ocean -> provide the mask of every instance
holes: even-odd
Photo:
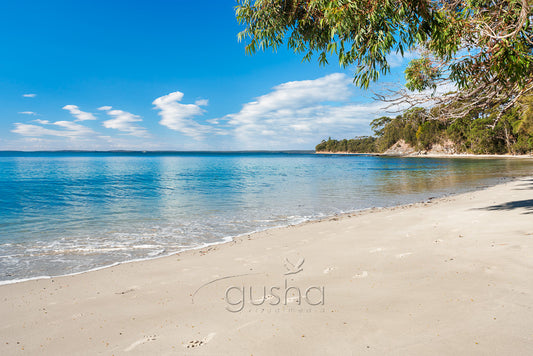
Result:
[[[310,152],[36,152],[0,152],[0,283],[43,276],[53,276],[77,273],[128,261],[153,258],[226,241],[239,235],[365,209],[411,203],[476,189],[518,176],[529,175],[533,172],[533,160],[407,158],[343,155],[316,155]]]

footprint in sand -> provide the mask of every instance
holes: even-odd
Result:
[[[324,274],[328,274],[334,270],[335,270],[338,268],[334,266],[330,266],[332,267],[327,267],[323,272]]]
[[[184,347],[189,348],[194,348],[205,345],[206,344],[213,339],[213,337],[217,334],[215,333],[211,333],[201,340],[194,340],[190,341],[187,345],[184,345]]]
[[[497,267],[495,266],[488,266],[490,267],[485,267],[484,272],[488,274],[492,274],[496,272]]]
[[[368,273],[367,271],[363,271],[361,272],[356,274],[351,278],[364,278],[368,277]]]
[[[116,292],[115,294],[120,295],[122,295],[135,291],[135,288],[131,288],[120,292]]]

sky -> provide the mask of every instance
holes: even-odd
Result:
[[[245,43],[237,41],[237,35],[243,28],[235,18],[235,0],[207,0],[203,1],[165,0],[138,1],[132,0],[57,1],[18,0],[0,2],[0,150],[308,150],[329,137],[340,139],[372,134],[368,124],[372,119],[386,114],[383,103],[372,100],[372,90],[393,83],[404,83],[403,71],[408,61],[395,54],[390,55],[392,71],[368,90],[361,90],[353,84],[354,67],[342,69],[335,60],[321,67],[315,58],[309,62],[302,62],[302,56],[285,48],[245,55]]]

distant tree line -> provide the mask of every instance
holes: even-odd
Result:
[[[376,153],[376,140],[378,140],[374,137],[366,136],[362,136],[351,139],[335,140],[330,137],[327,141],[323,140],[321,143],[316,146],[316,152],[335,152],[358,153]]]
[[[437,120],[433,119],[435,112],[442,109],[437,106],[430,109],[420,108],[413,108],[394,118],[382,117],[373,120],[370,125],[375,136],[364,136],[351,139],[336,140],[332,139],[324,140],[316,146],[316,151],[362,153],[384,152],[400,140],[404,141],[418,151],[427,151],[437,144],[443,144],[452,145],[455,152],[460,153],[485,154],[525,154],[533,152],[533,94],[525,97],[496,121],[495,116],[500,114],[500,110],[479,110],[454,120]]]

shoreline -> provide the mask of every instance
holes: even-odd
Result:
[[[533,351],[533,302],[533,265],[531,258],[533,227],[530,215],[533,211],[533,177],[529,176],[473,191],[406,205],[370,209],[241,236],[227,243],[140,262],[122,264],[91,272],[4,285],[0,286],[2,301],[0,305],[4,321],[0,329],[0,352],[7,354],[22,352],[53,354],[62,353],[153,354],[219,354],[223,353],[262,354],[289,352],[315,354],[319,352],[385,354],[389,353],[426,354],[431,351],[441,354],[476,354],[529,353]],[[262,286],[284,286],[306,290],[310,285],[325,289],[325,302],[321,305],[297,304],[292,297],[281,307],[256,306],[246,297],[245,310],[230,312],[223,293],[229,288],[253,288],[254,297],[260,297]],[[283,262],[295,264],[303,260],[303,270],[290,272]]]
[[[370,153],[339,152],[331,152],[319,151],[314,154],[346,155],[367,155],[381,157],[388,157],[411,158],[463,158],[482,159],[486,158],[493,159],[533,159],[533,155],[521,155],[499,154],[469,154],[465,153],[457,154],[446,154],[432,153],[422,154],[420,153],[402,154]]]
[[[353,216],[379,210],[406,207],[417,204],[421,204],[428,201],[419,201],[415,202],[381,207],[372,207],[356,210],[315,218],[310,218],[298,223],[276,226],[244,233],[233,236],[228,236],[218,241],[180,250],[167,255],[162,255],[115,262],[108,265],[96,267],[83,271],[69,273],[57,275],[46,275],[8,280],[0,280],[0,288],[5,285],[9,285],[22,283],[39,280],[48,280],[58,278],[75,276],[115,267],[124,264],[144,262],[167,258],[191,251],[195,251],[214,246],[224,245],[233,243],[237,239],[247,236],[251,236],[273,230],[283,229],[305,225],[305,224],[316,223],[333,219]],[[438,198],[430,197],[427,200],[435,201],[450,196],[458,195],[463,193],[451,193]],[[488,186],[484,186],[471,191],[486,189]],[[494,183],[496,185],[502,183]],[[512,180],[513,178],[508,178]]]
[[[227,236],[218,241],[207,243],[201,245],[188,248],[165,255],[161,255],[114,262],[108,265],[100,266],[81,271],[56,275],[45,275],[23,278],[8,280],[0,280],[0,288],[5,285],[15,284],[38,280],[47,280],[57,278],[75,276],[115,267],[124,264],[144,262],[171,257],[191,251],[195,251],[214,246],[229,244],[244,236],[249,236],[269,231],[301,226],[306,224],[317,223],[334,219],[354,216],[381,210],[386,209],[406,208],[414,205],[426,203],[430,201],[434,203],[446,198],[486,189],[498,185],[514,181],[521,177],[497,177],[492,184],[479,186],[462,192],[450,192],[443,195],[435,197],[429,191],[426,199],[402,204],[386,206],[374,206],[366,208],[317,217],[306,218],[302,221],[297,223],[290,223],[283,225],[275,226],[243,233],[232,236]]]

